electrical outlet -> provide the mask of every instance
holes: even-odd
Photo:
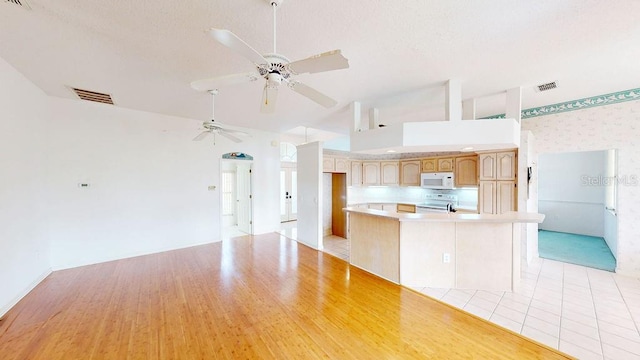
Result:
[[[211,185],[209,186],[208,187],[208,191],[214,191],[216,190],[216,186],[215,185]]]
[[[443,263],[450,263],[450,254],[448,253],[443,253]]]

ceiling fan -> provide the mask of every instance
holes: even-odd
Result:
[[[203,126],[205,130],[195,137],[192,141],[200,141],[210,135],[214,135],[214,146],[215,144],[215,135],[218,134],[231,140],[237,143],[243,142],[242,140],[234,135],[248,136],[249,134],[245,132],[241,131],[228,129],[223,127],[218,123],[215,122],[215,97],[218,93],[218,90],[209,90],[209,92],[212,96],[212,116],[211,120],[204,121],[202,126]]]
[[[314,73],[349,68],[348,60],[342,55],[340,50],[335,50],[323,53],[304,59],[291,62],[288,58],[276,52],[276,16],[277,8],[284,0],[265,0],[273,7],[273,52],[262,55],[255,50],[229,30],[212,28],[208,31],[214,39],[251,61],[256,66],[256,72],[235,74],[192,82],[191,87],[199,91],[208,91],[224,86],[256,81],[261,77],[266,80],[263,93],[261,112],[266,113],[274,113],[279,86],[284,82],[290,89],[327,108],[335,106],[337,101],[310,87],[296,80],[295,75],[306,73]]]

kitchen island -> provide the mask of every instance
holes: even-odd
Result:
[[[521,227],[523,223],[540,223],[545,218],[543,214],[512,212],[498,215],[488,214],[466,214],[444,213],[423,214],[403,213],[349,207],[344,209],[348,213],[350,225],[350,264],[396,283],[411,287],[425,287],[511,291],[520,279],[520,245]]]

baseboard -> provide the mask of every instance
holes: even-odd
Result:
[[[52,269],[50,268],[41,274],[33,281],[20,293],[8,304],[0,308],[0,319],[2,319],[6,314],[12,308],[23,298],[39,284],[48,276],[52,273]]]

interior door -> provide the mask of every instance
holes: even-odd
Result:
[[[251,181],[251,164],[238,164],[237,169],[237,213],[238,229],[248,234],[252,234],[252,204]]]
[[[281,162],[280,181],[280,208],[281,222],[293,221],[297,219],[297,174],[296,163],[286,162]]]

